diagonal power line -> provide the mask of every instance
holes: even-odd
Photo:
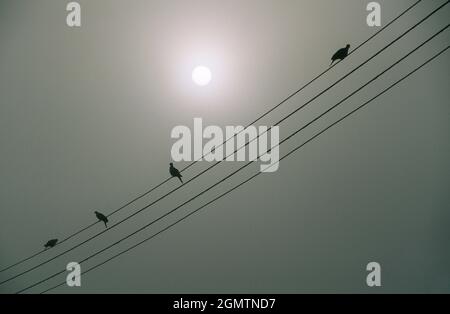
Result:
[[[442,50],[400,79],[367,101],[322,130],[280,158],[279,162],[293,154],[306,145],[311,142],[331,128],[335,126],[358,111],[362,109],[367,105],[390,90],[397,85],[418,71],[448,50],[450,47],[448,46]],[[242,186],[261,174],[261,172],[258,172],[237,185],[223,193],[191,212],[159,231],[147,238],[116,254],[84,271],[83,274],[86,274],[114,259],[151,240],[162,233],[170,229],[179,223],[185,220],[196,213]],[[66,282],[64,281],[41,292],[41,294],[48,292],[64,285]],[[16,293],[24,292],[33,286],[30,286]],[[278,163],[275,163],[267,168],[269,168]]]
[[[45,261],[9,278],[0,282],[0,285],[10,281],[14,279],[38,268],[75,249],[108,231],[127,220],[141,212],[182,187],[182,185],[167,193],[161,197],[113,225],[109,228],[102,231],[94,235],[82,242]],[[329,87],[298,108],[276,123],[277,124],[281,123],[317,98],[363,66],[378,55],[403,37],[416,27],[433,15],[448,3],[450,1],[447,1],[424,18],[406,31],[368,59]],[[212,165],[189,180],[184,184],[187,184],[219,164],[221,161],[218,162]],[[242,147],[235,150],[231,155],[235,153],[255,140],[268,131],[261,133],[255,138],[248,142]],[[206,191],[203,192],[191,199],[187,202],[183,203],[180,207],[205,193]]]
[[[254,124],[272,112],[309,86],[328,72],[340,62],[334,64],[316,76],[291,94],[273,107],[248,124],[245,128]],[[403,16],[421,2],[423,0],[418,0],[402,12],[383,27],[359,45],[348,54],[348,57],[355,52]],[[106,216],[109,217],[122,210],[138,200],[146,196],[166,183],[172,178],[170,177],[163,181],[119,207]],[[43,253],[48,250],[41,250],[6,267],[0,270],[0,272],[6,271],[35,257]],[[67,236],[58,243],[58,246],[63,243],[89,229],[98,223],[98,221],[96,221]],[[210,151],[199,159],[192,162],[188,165],[180,170],[182,172],[188,169],[210,153]],[[230,137],[223,142],[219,147],[224,145],[233,137]],[[244,130],[240,130],[238,134],[242,132]]]
[[[412,50],[366,83],[345,97],[340,101],[312,120],[282,140],[277,146],[279,146],[290,139],[313,123],[318,120],[350,98],[373,82],[396,66],[411,55],[443,32],[448,29],[449,25],[447,24],[446,26],[437,32],[421,44]],[[102,249],[90,255],[79,262],[81,264],[105,251],[138,233],[149,227],[177,210],[181,207],[207,192],[253,163],[254,162],[250,161],[233,172],[193,197],[156,219],[152,221],[135,231],[113,243]],[[18,293],[25,291],[65,272],[65,270],[62,270],[20,291]],[[404,79],[404,78],[390,86],[394,86]],[[438,54],[439,55],[449,48],[447,47]],[[437,57],[437,55],[425,63],[425,64]],[[289,153],[279,160],[281,160],[291,154]],[[407,77],[412,74],[408,74]],[[385,91],[380,94],[383,94],[386,90]]]

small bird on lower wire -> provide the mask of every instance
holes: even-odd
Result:
[[[95,214],[98,220],[104,222],[106,228],[107,228],[107,224],[108,220],[106,216],[99,212],[95,211]]]
[[[51,248],[55,246],[57,244],[58,240],[59,239],[52,239],[50,240],[44,245],[45,249]]]
[[[341,60],[341,61],[347,57],[349,52],[350,46],[348,43],[345,48],[342,48],[337,51],[332,57],[331,59],[332,61],[330,65],[330,68],[336,60]]]
[[[182,176],[180,173],[180,171],[173,166],[173,163],[170,163],[170,166],[169,171],[171,176],[173,177],[177,177],[180,181],[182,183],[183,183]]]

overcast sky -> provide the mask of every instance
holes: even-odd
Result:
[[[233,125],[249,123],[330,65],[331,54],[348,43],[354,48],[378,29],[366,26],[366,1],[342,0],[149,1],[81,0],[82,27],[70,29],[66,24],[65,0],[26,1],[2,0],[0,6],[0,269],[41,249],[48,239],[62,238],[95,221],[94,209],[107,214],[167,178],[171,145],[170,131],[177,125],[192,126],[194,117],[201,117],[205,125]],[[62,287],[53,291],[60,293],[189,293],[414,292],[450,292],[450,226],[449,167],[450,163],[449,52],[446,53],[386,94],[281,162],[278,172],[264,174],[147,243],[83,276],[81,288]],[[14,292],[66,267],[67,263],[80,260],[158,217],[242,165],[237,162],[223,163],[154,206],[59,259],[1,286],[0,292]],[[380,56],[279,126],[282,139],[386,68],[448,23],[448,5]],[[271,125],[354,68],[445,1],[423,1],[404,17],[257,125]],[[281,156],[420,64],[450,43],[450,33],[446,31],[383,77],[281,147]],[[157,231],[260,170],[256,163],[150,228],[81,265],[83,271]],[[0,274],[0,281],[43,261],[105,229],[99,225],[28,262]],[[179,185],[175,179],[110,218],[111,225]],[[381,1],[383,26],[415,1],[410,0]],[[382,264],[382,288],[366,287],[366,264],[373,261]],[[210,86],[196,87],[190,73],[196,65],[207,65],[214,75]],[[185,181],[210,165],[203,161],[183,173]],[[39,292],[66,279],[63,274],[27,292]],[[176,163],[179,170],[188,163]]]

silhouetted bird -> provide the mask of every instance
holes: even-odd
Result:
[[[332,57],[331,59],[332,61],[330,65],[330,66],[337,60],[341,60],[345,59],[348,55],[349,50],[350,46],[348,43],[345,48],[342,48],[337,51]]]
[[[48,241],[44,246],[46,249],[54,247],[58,241],[58,239],[52,239]]]
[[[107,228],[107,224],[108,220],[106,216],[101,213],[100,213],[96,211],[95,212],[96,216],[99,220],[104,222],[106,228]]]
[[[172,162],[171,164],[170,162],[170,166],[169,171],[172,177],[176,177],[181,181],[179,182],[183,183],[182,178],[181,180],[182,176],[179,171],[179,170],[174,167]]]

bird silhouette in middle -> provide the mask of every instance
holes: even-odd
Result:
[[[183,183],[182,176],[179,170],[174,167],[172,162],[171,164],[170,162],[170,166],[169,171],[171,176],[173,177],[177,177],[180,181],[182,183]]]
[[[331,66],[337,60],[341,60],[341,61],[347,57],[349,52],[350,46],[348,43],[345,48],[342,48],[340,49],[333,55],[331,59],[332,61],[330,65]]]
[[[108,218],[103,214],[99,212],[95,211],[95,214],[98,220],[104,222],[106,229],[107,227]]]
[[[50,240],[44,245],[45,249],[51,248],[55,246],[57,244],[58,240],[59,239],[52,239]]]

